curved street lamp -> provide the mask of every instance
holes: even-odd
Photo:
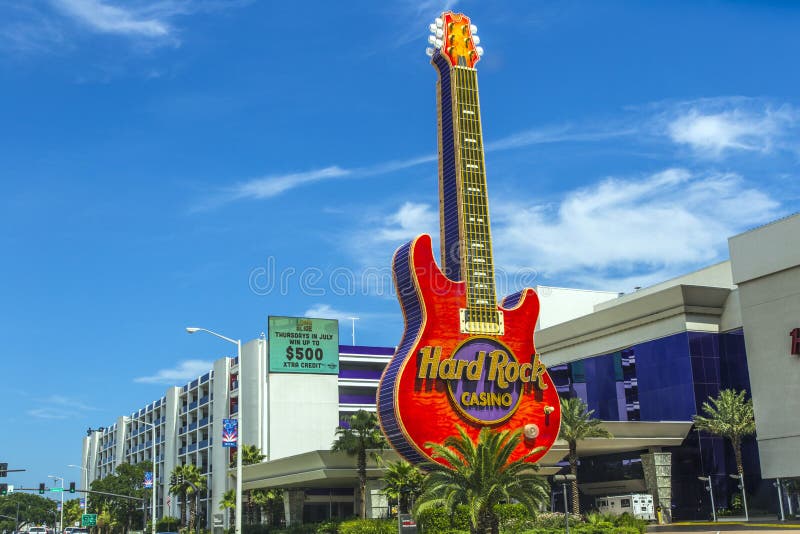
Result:
[[[83,482],[82,486],[84,490],[88,492],[88,468],[81,466],[73,464],[68,464],[67,467],[82,469],[83,473]],[[83,501],[84,499],[83,512],[85,514],[87,514],[88,500],[88,493],[84,494]]]
[[[48,478],[52,478],[60,481],[61,486],[61,506],[60,517],[59,530],[63,533],[63,501],[64,479],[65,478],[53,475],[48,475],[47,474]]]
[[[242,458],[243,454],[242,447],[242,425],[244,404],[243,401],[243,381],[241,375],[241,340],[236,340],[207,329],[198,327],[186,327],[186,332],[191,334],[198,332],[205,332],[237,346],[237,360],[240,366],[239,387],[239,406],[237,414],[237,436],[236,445],[237,451],[236,455],[237,459],[236,466],[236,493],[235,516],[235,534],[242,534]]]

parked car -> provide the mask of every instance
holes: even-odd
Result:
[[[29,527],[28,532],[28,534],[48,534],[48,528],[44,527],[39,527],[35,526],[33,527]]]

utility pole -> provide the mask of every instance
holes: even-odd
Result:
[[[553,477],[554,482],[562,482],[562,489],[564,497],[565,517],[565,533],[569,534],[569,512],[568,508],[567,487],[568,482],[572,482],[576,480],[576,476],[571,474],[560,474]]]
[[[361,318],[357,317],[349,317],[349,318],[352,322],[352,345],[355,346],[355,322]]]

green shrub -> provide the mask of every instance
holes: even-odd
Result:
[[[537,515],[534,521],[534,530],[549,529],[563,531],[565,523],[565,514],[558,512],[545,512],[537,514]],[[575,514],[570,514],[569,521],[570,527],[575,527],[582,524],[582,516]]]
[[[615,519],[614,524],[619,527],[627,527],[635,529],[641,534],[645,534],[647,529],[648,522],[645,520],[636,518],[626,511]]]
[[[615,532],[616,528],[612,523],[604,521],[599,521],[591,524],[587,523],[577,526],[574,530],[575,534],[603,534]]]
[[[492,509],[498,518],[500,531],[506,534],[522,534],[522,532],[530,530],[535,527],[534,520],[526,507],[521,504],[498,504]]]
[[[419,528],[426,534],[444,534],[453,533],[457,531],[470,531],[470,525],[469,516],[466,506],[458,506],[452,516],[448,510],[442,507],[432,508],[428,508],[421,512],[418,512],[415,519]]]
[[[498,518],[501,524],[510,520],[515,520],[530,519],[531,516],[527,508],[521,504],[498,504],[493,507],[493,511]]]
[[[331,520],[324,521],[317,524],[315,530],[315,534],[338,534],[339,527],[342,521],[335,519],[329,519]]]
[[[341,534],[396,534],[397,526],[395,520],[373,519],[357,519],[345,521],[339,524],[338,533]]]
[[[158,532],[175,532],[178,530],[178,526],[180,522],[180,519],[176,517],[165,516],[157,520],[156,524],[156,528]]]

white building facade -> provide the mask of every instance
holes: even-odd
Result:
[[[215,361],[209,372],[180,387],[170,387],[161,398],[127,415],[119,417],[111,425],[91,432],[83,441],[82,464],[87,470],[88,483],[112,474],[119,464],[151,461],[154,451],[151,425],[155,425],[155,455],[157,459],[157,517],[180,517],[182,510],[177,496],[169,494],[169,477],[176,465],[196,464],[207,478],[208,492],[199,498],[199,511],[209,527],[216,522],[226,528],[230,527],[228,517],[219,507],[224,492],[235,487],[235,470],[230,467],[233,449],[221,445],[223,418],[241,419],[241,443],[257,446],[266,457],[264,461],[273,461],[311,451],[329,450],[335,438],[335,431],[344,417],[360,409],[374,410],[376,391],[381,372],[393,353],[393,348],[340,346],[340,374],[318,374],[268,373],[267,341],[262,338],[243,344],[241,359],[225,357]]]

